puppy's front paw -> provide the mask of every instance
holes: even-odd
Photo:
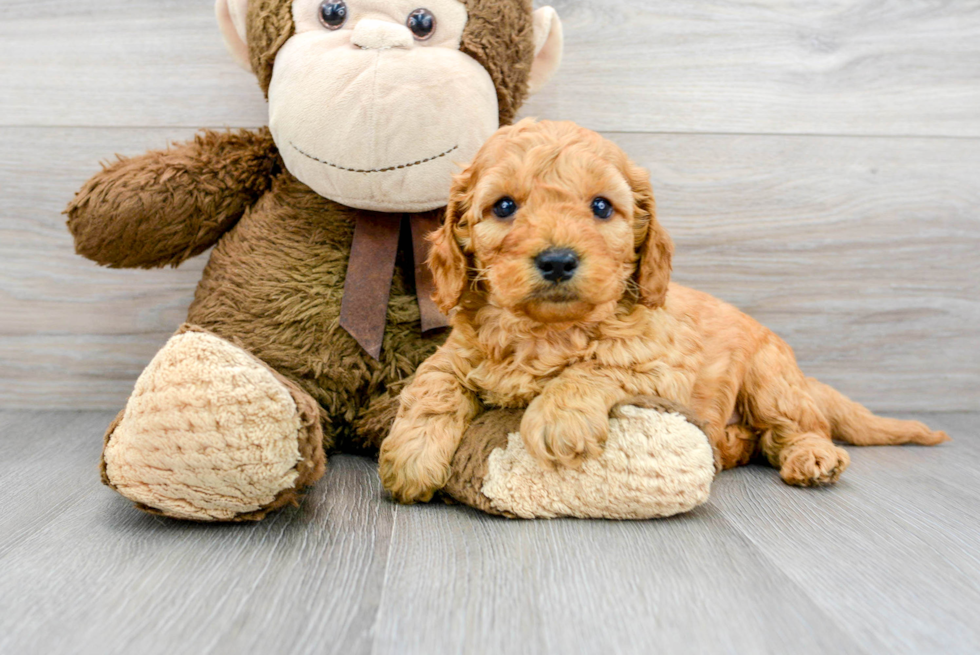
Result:
[[[391,434],[382,444],[379,459],[379,471],[383,485],[397,502],[407,504],[430,501],[435,493],[444,486],[449,478],[452,453],[447,454],[441,446],[430,439],[419,436],[416,430],[416,438],[407,435],[405,431],[399,431],[396,425]]]
[[[560,408],[541,395],[531,403],[525,413],[521,425],[521,434],[527,450],[540,461],[547,464],[559,464],[577,469],[587,458],[600,456],[609,431],[609,419],[606,413],[592,412],[568,408]]]

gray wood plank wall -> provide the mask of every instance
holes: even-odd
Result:
[[[566,27],[566,62],[553,84],[529,104],[524,114],[576,121],[614,138],[653,174],[662,219],[677,241],[676,279],[733,302],[781,334],[793,345],[804,368],[878,410],[979,410],[980,394],[980,2],[905,0],[698,2],[631,0],[555,0]],[[109,271],[76,257],[60,212],[77,187],[114,153],[133,154],[191,136],[198,127],[255,127],[265,123],[265,103],[256,85],[223,51],[209,0],[81,0],[74,2],[0,0],[0,407],[119,408],[137,375],[182,318],[204,263],[202,257],[175,271]]]

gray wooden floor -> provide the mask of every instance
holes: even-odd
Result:
[[[327,476],[301,506],[253,526],[205,526],[168,521],[140,514],[98,482],[96,469],[101,433],[112,414],[104,412],[0,412],[0,653],[422,653],[975,653],[980,651],[980,438],[977,414],[919,415],[938,429],[947,429],[956,440],[939,448],[851,449],[854,464],[837,488],[805,491],[783,486],[772,469],[753,466],[721,475],[708,505],[677,519],[635,523],[572,521],[514,522],[450,506],[396,507],[382,495],[372,461],[351,457],[332,458]]]

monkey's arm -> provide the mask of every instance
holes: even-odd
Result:
[[[117,268],[151,268],[177,265],[211,247],[270,186],[278,161],[278,151],[267,128],[256,131],[219,132],[207,131],[197,135],[193,141],[133,158],[124,158],[106,167],[86,183],[65,211],[78,253],[101,264]]]

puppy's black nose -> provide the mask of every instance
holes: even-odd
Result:
[[[544,279],[555,284],[571,279],[574,275],[579,265],[579,257],[572,249],[557,249],[553,248],[543,252],[536,257],[535,264]]]

